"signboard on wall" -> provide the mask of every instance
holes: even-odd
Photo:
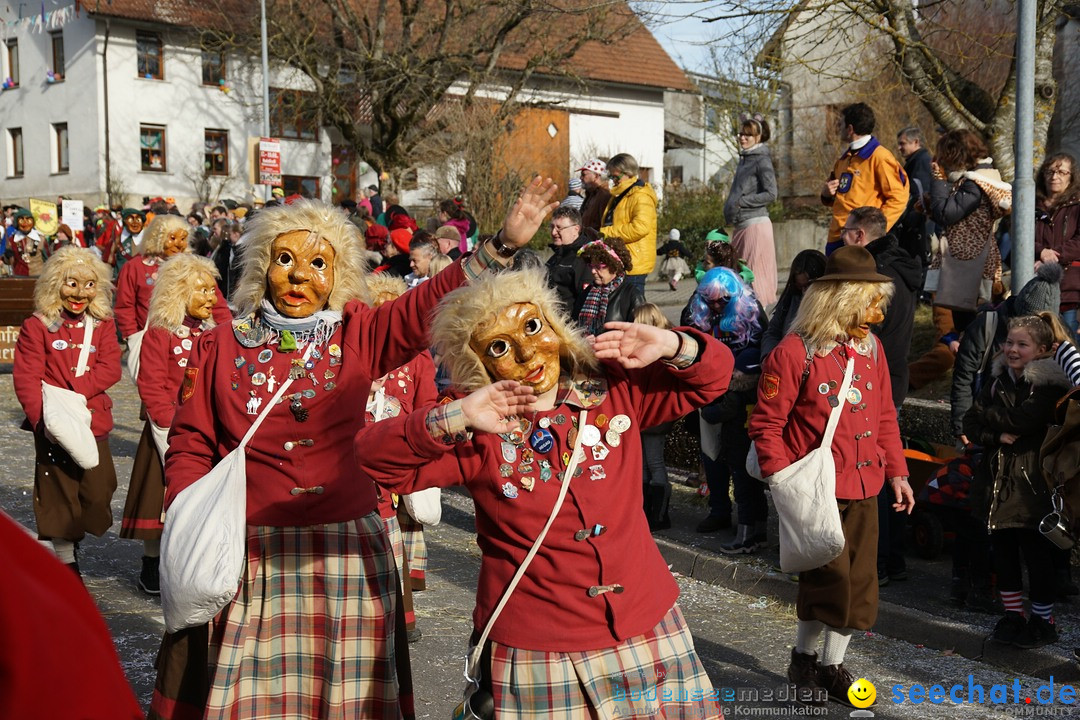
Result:
[[[281,186],[282,182],[281,175],[281,147],[279,139],[262,137],[259,141],[259,183],[264,185]]]
[[[83,213],[84,203],[80,200],[70,200],[64,199],[61,204],[61,222],[66,225],[74,232],[78,232],[84,230],[84,220]]]

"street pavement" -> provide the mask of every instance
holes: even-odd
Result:
[[[1048,696],[1051,676],[1058,692],[1064,683],[1080,683],[1080,674],[1071,659],[1072,646],[1080,646],[1076,604],[1059,605],[1056,614],[1064,636],[1059,643],[1037,651],[1004,650],[984,641],[997,618],[952,608],[943,600],[948,591],[948,560],[942,557],[929,562],[909,556],[909,581],[882,588],[881,617],[872,632],[855,633],[845,665],[877,686],[877,702],[869,710],[879,718],[959,718],[1080,717],[1080,711],[1066,704],[1040,705]],[[694,479],[674,470],[673,529],[657,534],[658,544],[679,580],[682,608],[694,635],[695,643],[714,686],[723,690],[725,717],[866,717],[833,702],[824,708],[808,708],[783,700],[787,687],[785,673],[794,636],[794,580],[779,571],[774,524],[770,547],[756,556],[720,556],[716,547],[731,536],[726,532],[698,536],[692,529],[706,512],[703,500],[681,482]],[[427,591],[415,595],[421,640],[411,646],[419,718],[446,718],[461,696],[463,647],[471,629],[471,611],[479,560],[474,532],[471,500],[464,493],[446,492],[442,524],[426,531],[430,555]],[[159,602],[135,589],[142,544],[117,538],[131,464],[141,430],[136,391],[126,375],[112,391],[116,429],[110,439],[120,484],[112,505],[116,522],[103,538],[87,537],[79,554],[86,584],[112,631],[122,663],[135,692],[144,705],[149,702],[154,676],[153,662],[163,629]],[[32,530],[33,448],[31,435],[18,429],[22,416],[8,375],[0,375],[0,509]],[[982,686],[988,701],[992,686],[1008,686],[1007,704],[914,703],[906,698],[916,683],[923,687],[963,685],[956,697],[966,699],[969,684]],[[694,286],[684,281],[676,293],[650,282],[649,294],[676,315]]]

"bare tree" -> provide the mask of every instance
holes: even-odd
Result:
[[[746,52],[750,45],[763,64],[777,71],[792,64],[804,66],[832,89],[876,73],[877,63],[886,63],[923,105],[936,123],[947,130],[970,128],[985,138],[999,167],[1006,176],[1013,176],[1016,75],[1014,3],[1004,0],[956,0],[944,3],[909,0],[721,0],[713,20],[723,20],[727,30],[720,34],[732,52]],[[1057,95],[1052,63],[1056,22],[1063,12],[1064,0],[1037,0],[1035,131],[1037,156],[1041,156]]]
[[[510,101],[533,77],[575,77],[569,61],[589,42],[608,42],[638,21],[625,3],[574,1],[566,9],[533,0],[270,0],[267,4],[269,51],[276,79],[301,92],[275,92],[277,113],[292,114],[310,126],[329,126],[376,171],[391,171],[407,165],[418,139],[447,130],[454,113],[444,111],[448,97],[467,106],[486,93]],[[202,23],[201,40],[203,48],[250,58],[259,57],[259,17],[256,3],[216,0],[220,23]]]

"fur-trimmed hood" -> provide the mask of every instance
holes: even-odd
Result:
[[[1060,387],[1063,392],[1072,387],[1072,383],[1059,364],[1051,357],[1043,357],[1031,361],[1024,369],[1021,380],[1028,382],[1032,387]],[[1007,367],[1005,363],[1004,352],[998,354],[993,363],[993,376],[997,378],[1007,374]]]

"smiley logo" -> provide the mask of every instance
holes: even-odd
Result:
[[[847,695],[849,700],[854,707],[862,709],[869,707],[876,701],[876,689],[874,685],[864,678],[859,678],[849,687]]]

